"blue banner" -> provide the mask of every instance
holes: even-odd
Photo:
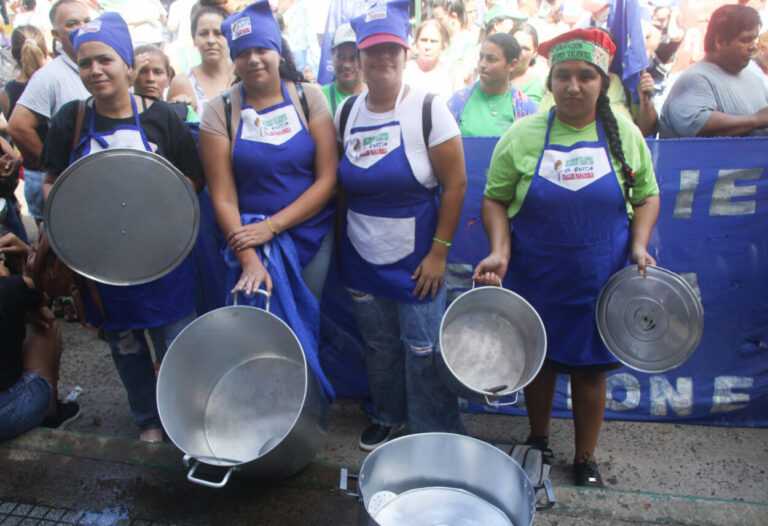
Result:
[[[665,373],[647,374],[624,368],[608,373],[607,419],[664,421],[715,425],[768,426],[768,179],[768,138],[649,140],[661,193],[661,212],[651,238],[650,250],[660,266],[681,275],[699,293],[704,309],[704,332],[699,347],[685,364]],[[321,361],[339,396],[367,396],[362,348],[347,298],[333,264],[324,292],[321,334]],[[464,138],[468,187],[459,225],[450,254],[448,278],[449,300],[470,287],[472,267],[489,252],[480,217],[480,205],[488,166],[497,138]],[[569,388],[566,376],[559,375],[553,415],[570,416]],[[525,414],[522,392],[517,405],[499,410],[511,414]],[[492,408],[478,404],[467,404],[470,411],[497,412]]]

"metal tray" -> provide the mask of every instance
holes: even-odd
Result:
[[[644,372],[664,372],[683,364],[699,345],[703,328],[703,310],[700,300],[689,284],[675,273],[655,266],[647,265],[645,278],[638,273],[635,265],[625,268],[611,276],[602,289],[597,301],[596,310],[597,327],[606,346],[617,359],[632,369]]]
[[[44,227],[52,249],[63,262],[78,273],[99,282],[112,285],[135,285],[153,281],[170,272],[180,264],[194,246],[198,234],[200,213],[197,195],[182,173],[164,158],[156,154],[139,150],[116,148],[98,152],[80,159],[71,165],[58,177],[45,202]]]

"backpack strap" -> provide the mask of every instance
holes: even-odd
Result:
[[[431,107],[435,94],[429,92],[424,99],[422,109],[422,129],[424,142],[428,151],[429,148],[429,138],[432,128],[432,120]]]
[[[232,103],[230,95],[228,90],[221,94],[221,97],[224,103],[224,109],[225,119],[227,130],[227,135],[231,143],[232,139],[231,119],[232,115]]]
[[[304,114],[307,125],[309,124],[309,120],[310,112],[304,89],[301,82],[294,83],[302,110]]]
[[[339,120],[339,126],[342,143],[346,131],[346,127],[351,110],[358,95],[352,95],[345,100],[342,104],[340,117]]]

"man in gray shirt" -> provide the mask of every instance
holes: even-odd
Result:
[[[753,8],[741,5],[725,5],[713,11],[705,37],[705,58],[682,73],[673,86],[663,106],[660,121],[660,138],[768,135],[768,97],[759,76],[747,69],[750,59],[756,50],[756,43],[761,23],[759,13]]]
[[[8,125],[8,132],[28,163],[37,164],[42,147],[42,141],[36,130],[40,124],[51,119],[62,105],[72,100],[85,98],[90,95],[83,85],[79,75],[73,44],[68,37],[69,32],[81,26],[90,20],[90,14],[86,7],[77,0],[60,0],[52,6],[50,13],[53,37],[61,46],[62,54],[36,72],[27,84],[10,117]],[[42,220],[42,185],[43,173],[25,169],[25,192],[31,215]]]

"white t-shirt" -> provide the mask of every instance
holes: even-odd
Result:
[[[438,181],[430,161],[427,147],[424,143],[422,127],[422,105],[427,92],[418,88],[411,87],[408,92],[396,106],[394,110],[383,113],[374,113],[367,109],[364,103],[368,92],[364,91],[356,99],[347,119],[344,141],[342,141],[339,125],[342,105],[337,108],[335,119],[335,125],[337,132],[337,139],[345,144],[352,128],[378,126],[395,121],[400,121],[403,144],[406,156],[411,166],[415,177],[420,183],[429,188],[437,187]],[[451,114],[443,97],[436,96],[431,103],[432,117],[432,127],[428,140],[430,149],[460,134],[459,128]]]
[[[50,120],[62,106],[71,100],[88,98],[90,94],[83,85],[79,75],[77,66],[66,54],[62,54],[40,69],[33,75],[24,90],[17,103]]]

